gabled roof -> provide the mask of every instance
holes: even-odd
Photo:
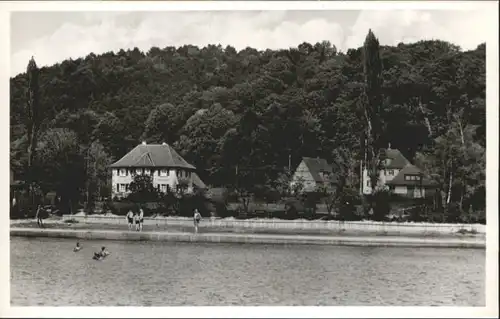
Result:
[[[119,160],[111,165],[110,167],[115,168],[138,167],[136,168],[147,167],[183,168],[193,170],[196,168],[188,163],[168,144],[146,144],[144,143],[137,146]]]
[[[411,163],[403,156],[403,155],[398,149],[387,149],[385,150],[386,154],[385,167],[387,169],[402,169],[407,165]]]
[[[315,182],[330,182],[335,183],[336,179],[333,173],[332,167],[326,160],[321,158],[317,158],[303,157],[302,160],[304,162],[312,176]],[[323,176],[322,172],[328,173],[330,178],[327,181]]]
[[[391,181],[386,182],[387,185],[400,186],[432,186],[433,184],[425,174],[417,167],[411,164],[407,164]],[[418,175],[422,176],[422,181],[412,180],[405,180],[405,175]]]
[[[201,189],[205,189],[208,187],[205,184],[196,173],[192,173],[192,183],[197,187]]]

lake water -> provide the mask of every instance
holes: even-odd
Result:
[[[485,306],[485,250],[471,249],[393,248],[275,245],[209,244],[89,241],[81,243],[84,249],[76,254],[71,251],[76,241],[56,239],[11,237],[11,306],[149,306],[268,305],[297,306],[337,305],[348,306],[366,305],[449,306]],[[92,260],[93,252],[99,250],[103,245],[113,254],[101,262]]]

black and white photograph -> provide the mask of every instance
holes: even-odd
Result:
[[[394,7],[330,6],[300,7],[278,2],[244,7],[225,3],[223,11],[208,5],[186,9],[118,6],[117,1],[103,9],[74,9],[67,3],[62,7],[9,8],[6,56],[9,68],[4,111],[9,123],[4,148],[10,150],[3,163],[10,168],[8,235],[5,239],[5,303],[11,307],[120,307],[281,306],[478,307],[485,315],[498,316],[498,273],[487,280],[488,269],[498,271],[498,235],[498,208],[495,194],[489,197],[491,177],[498,183],[498,146],[489,139],[498,137],[498,123],[492,127],[489,120],[498,121],[498,82],[491,84],[497,99],[487,94],[487,75],[498,78],[498,69],[486,69],[491,58],[498,62],[498,20],[497,3],[451,2],[439,8],[408,6],[394,0]],[[487,255],[496,260],[490,268]]]

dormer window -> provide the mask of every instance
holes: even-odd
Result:
[[[119,176],[126,176],[127,174],[127,170],[125,169],[120,169],[119,172]]]
[[[142,169],[136,169],[136,173],[137,175],[141,175],[142,173]]]
[[[144,171],[145,175],[150,175],[150,169],[146,168]]]

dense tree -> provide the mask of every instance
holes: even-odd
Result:
[[[77,159],[72,169],[82,175],[91,174],[88,152],[93,149],[109,161],[118,159],[144,139],[149,142],[172,144],[185,158],[199,169],[199,174],[207,184],[219,186],[238,185],[242,192],[255,191],[263,184],[274,188],[286,174],[290,163],[293,171],[303,156],[321,157],[339,165],[334,170],[345,182],[345,192],[351,193],[359,181],[360,160],[377,158],[377,152],[388,143],[397,148],[411,161],[419,159],[440,186],[446,202],[455,203],[465,211],[484,206],[485,90],[485,44],[465,52],[453,44],[436,40],[380,47],[374,34],[370,31],[363,47],[340,52],[329,42],[299,44],[296,48],[259,51],[250,47],[239,51],[233,48],[212,45],[202,48],[191,45],[179,47],[153,48],[144,53],[136,49],[89,56],[38,69],[32,61],[27,71],[12,78],[10,87],[11,159],[13,168],[28,180],[28,164],[39,156],[31,157],[40,147],[27,151],[37,144],[34,132],[55,137],[54,130],[65,129],[64,138],[73,140],[71,151]],[[52,162],[44,161],[36,180],[55,188]],[[75,178],[84,201],[91,178]],[[42,115],[51,121],[40,121]]]
[[[104,148],[100,143],[96,141],[89,146],[85,155],[86,169],[86,201],[89,207],[92,207],[95,201],[102,197],[109,197],[110,188],[109,185],[111,176],[110,175],[109,165],[112,163],[111,159],[104,149]]]
[[[78,141],[76,133],[68,129],[56,128],[47,131],[42,135],[37,147],[37,170],[38,182],[44,192],[51,191],[55,191],[57,195],[61,200],[61,205],[66,209],[70,211],[75,207],[85,186],[84,161],[82,154],[82,149]]]

